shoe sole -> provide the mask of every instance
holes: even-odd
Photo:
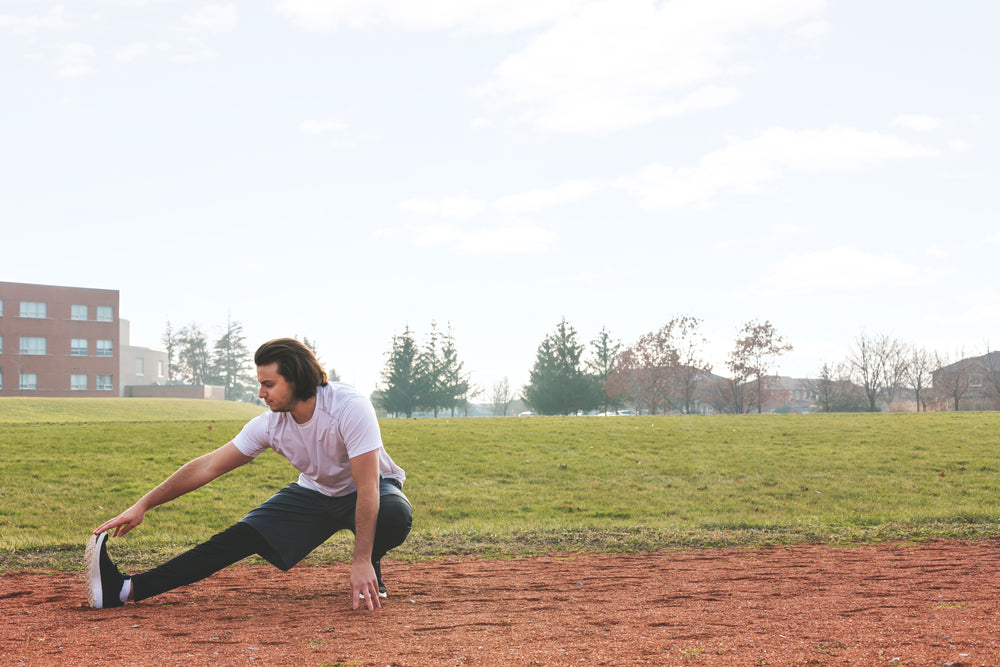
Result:
[[[100,609],[103,605],[103,593],[101,581],[100,562],[99,558],[101,546],[108,536],[105,532],[99,535],[92,535],[87,543],[84,556],[85,573],[88,602],[91,608]]]

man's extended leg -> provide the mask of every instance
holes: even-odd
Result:
[[[155,568],[132,577],[132,599],[136,601],[148,598],[178,587],[196,582],[248,556],[259,553],[267,548],[267,544],[263,537],[251,526],[243,522],[238,522],[205,542]]]

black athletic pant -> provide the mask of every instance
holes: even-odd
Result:
[[[265,538],[254,528],[244,521],[240,521],[201,544],[152,569],[132,577],[132,600],[138,601],[199,581],[234,563],[254,554],[264,555],[273,551]],[[389,550],[403,543],[410,530],[412,514],[404,495],[388,496],[383,495],[372,552],[372,562],[375,566]]]

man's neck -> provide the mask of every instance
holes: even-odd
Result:
[[[316,397],[314,396],[308,399],[297,401],[289,412],[297,424],[303,424],[309,421],[314,413],[316,401]]]

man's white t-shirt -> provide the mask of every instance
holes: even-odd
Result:
[[[290,413],[268,411],[249,421],[233,440],[234,445],[246,456],[255,457],[269,447],[284,457],[300,472],[298,484],[329,496],[342,496],[357,491],[350,470],[349,459],[379,449],[379,468],[381,477],[397,479],[401,484],[405,479],[405,472],[394,463],[384,449],[375,412],[370,402],[352,387],[341,383],[332,383],[317,388],[316,405],[312,418],[304,424],[297,424]]]

